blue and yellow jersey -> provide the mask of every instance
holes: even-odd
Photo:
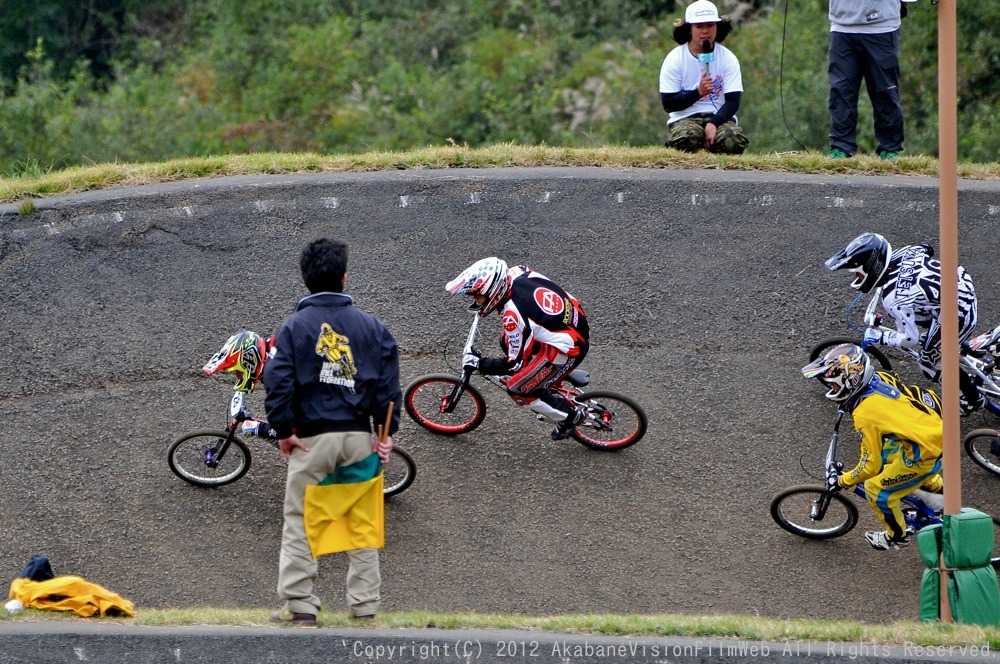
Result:
[[[940,458],[943,450],[943,431],[940,400],[935,393],[915,385],[905,385],[895,373],[877,372],[870,385],[859,396],[859,400],[852,412],[855,428],[861,438],[861,452],[858,464],[842,476],[844,486],[853,486],[879,474],[886,465],[901,456],[907,466],[915,462]]]

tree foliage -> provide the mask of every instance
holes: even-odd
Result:
[[[83,0],[7,0],[0,31],[0,174],[107,161],[156,161],[175,157],[271,150],[312,151],[329,153],[403,149],[447,142],[480,146],[504,142],[574,146],[610,144],[662,145],[667,117],[659,103],[657,80],[662,59],[672,47],[671,26],[688,2],[668,0],[261,0],[243,4],[220,0]],[[720,0],[718,4],[733,17],[737,27],[726,43],[742,60],[745,91],[739,116],[757,152],[827,148],[827,0]],[[1000,45],[994,34],[1000,22],[1000,2],[959,5],[959,116],[960,158],[994,162],[1000,149],[996,112],[1000,88]],[[902,92],[909,154],[937,154],[936,5],[918,1],[903,24]],[[871,108],[863,93],[858,135],[862,151],[874,149]]]

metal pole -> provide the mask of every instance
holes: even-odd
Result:
[[[938,0],[939,168],[941,271],[942,390],[943,404],[943,444],[944,513],[948,515],[959,514],[961,507],[960,433],[958,384],[959,360],[957,288],[958,251],[957,150],[957,75],[956,0]],[[952,622],[946,571],[942,572],[940,612],[942,622]],[[945,567],[942,555],[941,566]]]

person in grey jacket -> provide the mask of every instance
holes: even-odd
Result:
[[[899,59],[900,44],[899,29],[906,6],[899,0],[829,0],[829,19],[831,24],[829,58],[830,159],[852,157],[858,149],[856,135],[860,86],[863,79],[873,108],[873,120],[878,156],[887,160],[896,160],[903,150],[904,126],[899,87],[900,76]]]

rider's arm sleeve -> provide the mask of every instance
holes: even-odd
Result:
[[[882,344],[889,346],[907,348],[914,348],[919,345],[921,334],[915,320],[915,316],[912,306],[884,305],[886,310],[895,322],[896,330],[884,330]]]
[[[882,468],[880,434],[864,425],[859,431],[862,437],[860,448],[860,457],[856,466],[842,474],[842,483],[848,487],[857,485],[877,475]]]
[[[485,375],[509,375],[512,373],[507,358],[500,357],[496,358],[482,358],[478,366],[480,374]]]

